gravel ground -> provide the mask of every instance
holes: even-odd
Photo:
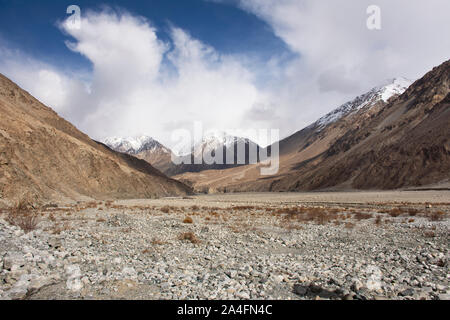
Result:
[[[0,217],[0,299],[446,299],[450,298],[449,279],[449,225],[450,201],[445,197],[427,197],[418,192],[409,203],[404,197],[398,204],[392,199],[385,203],[368,198],[353,202],[354,193],[349,197],[333,197],[329,200],[322,194],[305,201],[299,197],[275,194],[203,196],[181,199],[82,202],[65,206],[51,205],[39,210],[38,224],[28,229],[13,219],[6,209]],[[421,198],[434,200],[434,204],[416,201]]]

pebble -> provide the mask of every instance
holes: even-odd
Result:
[[[106,222],[95,223],[99,217],[72,213],[69,228],[58,235],[43,229],[24,235],[22,231],[0,219],[0,299],[56,298],[40,289],[47,287],[58,292],[58,298],[77,299],[81,297],[117,299],[121,298],[180,299],[341,299],[346,300],[361,299],[449,299],[447,269],[440,261],[448,261],[449,255],[445,240],[448,233],[445,221],[438,222],[434,238],[423,238],[423,230],[405,227],[401,222],[389,224],[389,228],[377,227],[372,220],[353,221],[361,231],[353,232],[343,226],[307,224],[302,229],[286,231],[278,226],[272,214],[251,224],[256,228],[241,228],[236,232],[228,226],[242,222],[242,218],[214,223],[205,222],[199,215],[191,225],[181,224],[186,214],[152,215],[153,208],[141,213],[128,214],[125,210],[103,211]],[[177,239],[184,232],[193,232],[201,241],[195,244]],[[376,272],[367,272],[369,266],[376,266]],[[52,223],[45,221],[39,225],[52,227]]]

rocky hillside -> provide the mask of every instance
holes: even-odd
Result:
[[[338,108],[304,129],[285,139],[280,142],[280,170],[276,176],[266,177],[260,175],[261,164],[215,172],[211,171],[203,172],[201,176],[186,173],[175,178],[187,180],[199,191],[221,192],[228,191],[290,191],[332,189],[389,189],[424,186],[448,182],[450,178],[449,138],[450,132],[449,106],[448,102],[450,63],[448,60],[408,87],[409,83],[406,79],[394,79],[391,83],[375,88]]]
[[[81,197],[104,198],[145,198],[170,195],[182,195],[191,191],[188,187],[177,181],[168,178],[146,162],[130,156],[113,151],[104,145],[94,141],[59,116],[55,112],[38,101],[4,76],[0,76],[0,199],[14,199],[25,193],[36,199],[76,199]]]
[[[450,60],[427,74],[408,88],[405,93],[373,112],[353,117],[345,123],[346,131],[334,140],[331,146],[312,161],[299,163],[296,167],[296,174],[278,181],[272,186],[276,190],[308,190],[334,187],[340,185],[358,189],[391,189],[435,184],[450,179],[450,81]]]

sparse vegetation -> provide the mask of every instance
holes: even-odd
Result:
[[[436,211],[431,214],[430,219],[432,221],[442,221],[444,218],[446,214],[442,211]]]
[[[193,219],[192,218],[188,216],[189,217],[186,217],[183,221],[183,223],[187,224],[191,224],[193,223]]]
[[[345,223],[345,228],[348,229],[353,229],[355,226],[355,224],[350,222],[346,222],[348,223]]]
[[[375,224],[378,226],[380,226],[382,223],[383,222],[381,217],[382,216],[378,215],[377,216],[375,219]]]
[[[10,224],[19,227],[26,233],[28,233],[36,229],[39,222],[39,216],[38,212],[34,208],[34,206],[30,200],[26,198],[22,198],[16,202],[13,208],[12,207],[6,217],[6,221]]]
[[[151,242],[152,245],[163,245],[167,243],[156,238],[153,238]]]
[[[185,232],[187,233],[183,233],[177,238],[180,240],[185,241],[189,241],[194,244],[199,244],[201,242],[193,232]]]
[[[169,206],[165,206],[160,209],[162,212],[167,214],[170,213],[170,207]]]

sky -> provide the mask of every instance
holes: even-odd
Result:
[[[285,137],[305,127],[335,108],[391,78],[400,77],[416,80],[436,66],[450,58],[450,18],[450,0],[344,0],[200,0],[56,1],[0,0],[0,71],[94,139],[100,140],[106,137],[149,135],[171,148],[176,142],[171,139],[176,129],[192,129],[195,122],[201,122],[205,130],[280,129],[280,137]],[[380,29],[370,30],[366,22],[373,14],[366,9],[375,4],[380,10]],[[80,8],[80,28],[73,28],[74,15],[67,13],[67,7],[74,4]]]

